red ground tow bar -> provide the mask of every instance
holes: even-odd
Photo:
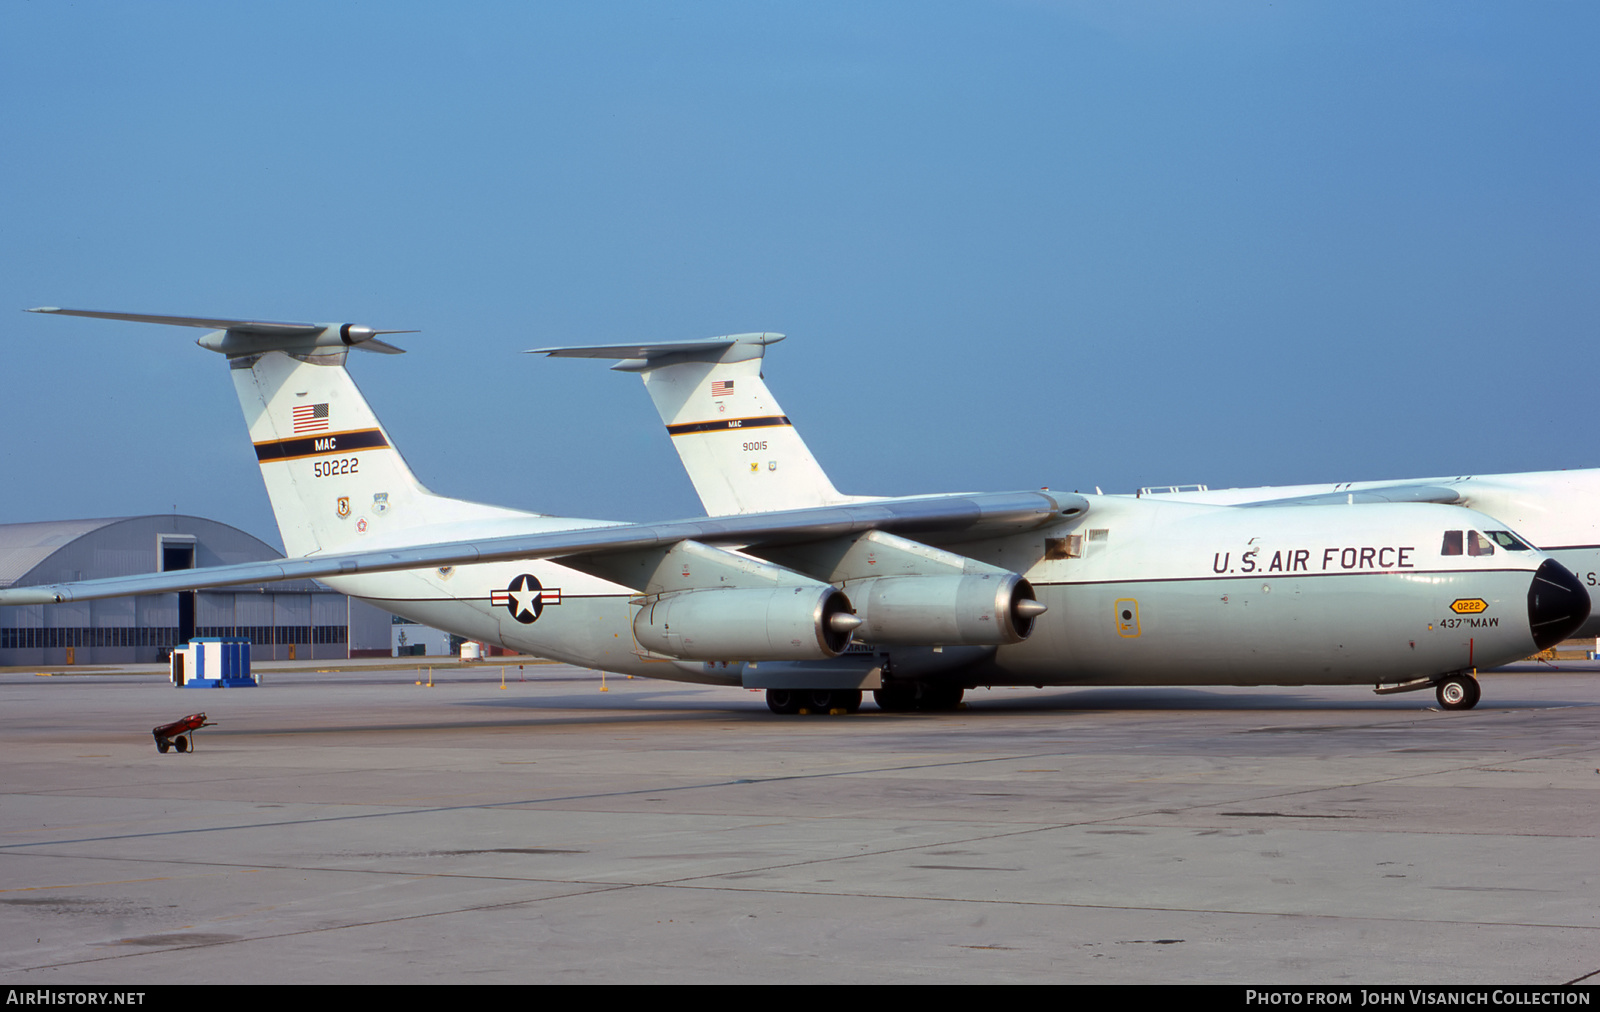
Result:
[[[174,747],[181,753],[191,751],[190,737],[185,737],[185,732],[192,732],[204,726],[215,726],[213,722],[207,722],[204,712],[190,715],[168,724],[155,727],[152,731],[158,751],[164,754]]]

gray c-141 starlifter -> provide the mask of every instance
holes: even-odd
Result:
[[[1475,668],[1498,666],[1559,642],[1589,617],[1589,596],[1575,576],[1490,515],[1438,502],[1349,501],[1345,506],[1204,503],[1039,491],[876,498],[836,493],[760,379],[760,359],[777,334],[735,335],[695,341],[552,351],[616,359],[639,372],[684,365],[662,401],[672,437],[711,463],[694,482],[724,483],[712,516],[645,524],[562,518],[437,496],[418,483],[344,367],[350,348],[399,352],[370,327],[141,315],[46,308],[35,312],[207,328],[197,343],[226,357],[288,557],[283,560],[0,591],[0,605],[60,602],[308,577],[412,620],[522,652],[618,673],[762,689],[774,712],[855,710],[868,689],[883,710],[950,709],[971,686],[1372,684],[1381,692],[1435,687],[1442,706],[1467,709],[1479,700]],[[1451,539],[1492,550],[1450,553]]]

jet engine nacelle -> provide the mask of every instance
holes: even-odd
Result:
[[[652,652],[686,660],[719,661],[809,660],[836,657],[847,648],[860,621],[854,616],[849,598],[832,585],[812,585],[759,588],[707,588],[666,594],[641,608],[632,623],[637,643]]]
[[[1002,645],[1020,642],[1030,634],[1036,617],[1046,609],[1036,600],[1029,582],[1015,574],[881,577],[848,584],[862,624],[856,634],[862,641],[877,645]]]

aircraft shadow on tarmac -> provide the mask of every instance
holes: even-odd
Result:
[[[974,720],[1014,718],[1024,714],[1198,713],[1259,712],[1283,715],[1298,713],[1410,713],[1452,718],[1534,709],[1596,706],[1589,700],[1504,698],[1471,711],[1445,714],[1421,699],[1317,696],[1293,691],[1251,692],[1175,688],[1151,689],[1097,688],[1046,693],[977,691],[970,706],[944,713],[892,713],[879,710],[869,700],[857,714],[826,721],[821,716],[774,716],[760,695],[751,692],[746,698],[716,690],[700,692],[665,686],[658,690],[630,687],[629,691],[603,696],[596,691],[554,696],[453,700],[446,706],[476,709],[488,719],[445,720],[421,718],[414,721],[385,720],[372,724],[349,724],[219,728],[210,733],[216,740],[255,735],[310,735],[385,732],[420,733],[570,726],[723,722],[790,728],[803,721],[819,727],[849,727],[834,721],[865,721],[882,728],[882,721],[967,723]]]
[[[1113,711],[1388,711],[1439,712],[1430,692],[1380,697],[1362,694],[1357,686],[1347,694],[1332,695],[1325,688],[1314,695],[1287,688],[1270,691],[1214,691],[1186,688],[1129,688],[1110,687],[1055,691],[969,691],[966,704],[957,711],[941,713],[890,713],[879,710],[868,695],[855,719],[871,717],[932,720],[1046,712]],[[761,695],[749,692],[747,699],[730,693],[703,693],[678,687],[664,687],[657,691],[631,689],[615,696],[601,697],[597,691],[551,696],[461,701],[464,706],[537,710],[581,710],[721,713],[731,718],[758,715],[763,719],[793,721],[806,717],[777,718],[769,712]],[[1532,699],[1501,696],[1485,700],[1474,712],[1587,705],[1591,704],[1569,699]]]

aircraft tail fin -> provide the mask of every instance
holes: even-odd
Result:
[[[748,333],[695,341],[543,348],[528,353],[557,357],[619,359],[612,369],[640,374],[708,515],[715,516],[861,502],[863,497],[841,495],[834,487],[765,384],[760,366],[767,346],[783,339],[782,333]]]
[[[384,332],[347,324],[303,324],[138,315],[48,308],[33,311],[100,318],[218,329],[202,336],[196,343],[225,355],[288,557],[300,557],[380,538],[384,533],[457,521],[528,515],[523,512],[443,497],[430,492],[414,476],[344,366],[351,346],[393,354],[401,351],[374,338]]]

